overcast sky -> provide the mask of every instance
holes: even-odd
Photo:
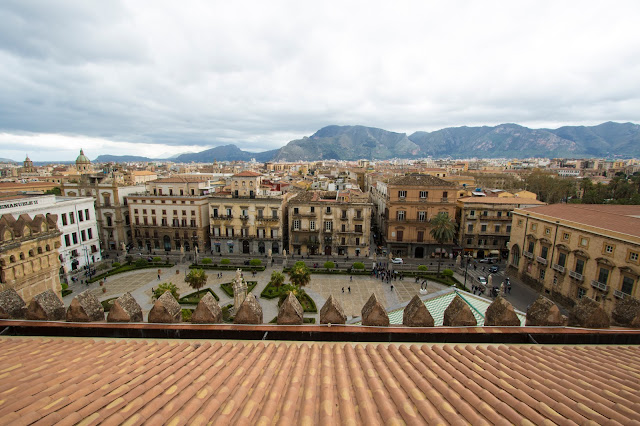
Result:
[[[513,122],[532,127],[597,124],[605,121],[640,122],[640,1],[465,1],[365,1],[359,2],[337,1],[112,1],[108,0],[48,1],[0,1],[0,156],[22,161],[26,153],[34,160],[74,160],[82,146],[91,160],[101,154],[164,156],[234,143],[244,150],[259,151],[276,148],[331,124],[358,124],[402,132],[466,125],[490,125]]]

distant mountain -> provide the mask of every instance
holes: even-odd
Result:
[[[229,143],[228,145],[220,146],[196,153],[183,154],[174,158],[173,161],[186,163],[193,162],[204,162],[225,161],[249,161],[253,158],[260,162],[270,161],[274,157],[278,150],[267,151],[258,153],[249,152],[241,150],[235,145]]]
[[[157,160],[142,156],[121,155],[123,156],[113,155],[101,155],[96,158],[93,162],[102,163],[114,162],[115,163],[138,162],[152,162]]]
[[[0,158],[0,163],[17,163],[17,162],[11,159],[4,158]]]
[[[420,151],[420,147],[409,139],[405,133],[396,133],[381,129],[362,126],[339,126],[333,125],[322,128],[310,137],[292,141],[280,149],[274,159],[290,161],[331,159],[344,160],[354,160],[364,158],[375,159],[404,158],[416,157]]]
[[[567,126],[548,131],[566,140],[574,141],[582,147],[588,153],[593,156],[607,156],[618,155],[638,157],[640,153],[640,125],[629,123],[623,123],[607,122],[599,125],[587,127],[583,126]]]

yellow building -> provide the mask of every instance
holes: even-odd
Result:
[[[571,306],[581,297],[587,296],[601,303],[604,309],[610,313],[618,300],[628,296],[639,297],[638,282],[640,275],[640,206],[608,205],[579,205],[555,204],[514,210],[511,235],[509,265],[517,270],[518,275],[525,281],[564,305]]]
[[[512,213],[515,208],[523,208],[546,204],[541,201],[511,197],[497,197],[467,197],[458,199],[458,206],[456,217],[459,224],[459,242],[465,252],[479,259],[490,256],[507,258],[508,252],[507,242],[510,241]]]
[[[10,214],[4,214],[0,219],[0,292],[12,287],[28,304],[34,296],[47,290],[53,290],[60,298],[61,294],[61,287],[59,277],[60,263],[58,251],[61,233],[56,226],[57,216],[48,214],[45,216],[40,214],[32,218],[26,214],[22,214],[16,219]]]
[[[445,212],[453,219],[455,215],[457,195],[457,185],[430,175],[410,174],[389,179],[388,182],[377,182],[376,189],[372,192],[377,210],[378,227],[382,232],[384,243],[390,252],[398,256],[408,256],[417,258],[432,257],[441,252],[441,247],[430,235],[431,226],[429,220],[441,212]],[[443,249],[445,254],[450,254],[453,247],[449,245]]]

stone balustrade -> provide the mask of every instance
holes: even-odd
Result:
[[[608,328],[611,323],[618,326],[640,328],[640,301],[629,297],[620,301],[610,318],[597,301],[584,296],[572,309],[567,319],[552,301],[541,295],[528,309],[526,315],[526,326],[533,326],[597,328]],[[35,296],[28,306],[13,288],[0,292],[0,319],[22,319],[48,321],[97,322],[105,321],[104,310],[97,298],[87,290],[75,297],[66,311],[62,302],[55,293],[49,290]],[[499,295],[486,309],[484,326],[520,326],[520,322],[510,302]],[[166,292],[155,303],[148,315],[148,323],[178,323],[182,321],[181,308],[170,292]],[[141,307],[128,292],[115,301],[107,316],[107,322],[144,322]],[[475,317],[468,304],[457,294],[444,313],[443,326],[458,327],[473,327],[477,325]],[[434,319],[423,302],[417,294],[404,308],[403,325],[409,327],[434,327]],[[206,294],[193,312],[191,322],[195,324],[214,324],[223,322],[221,308],[211,294]],[[386,309],[373,293],[362,309],[362,324],[366,326],[386,327],[390,325]],[[235,312],[234,324],[263,324],[263,313],[259,302],[251,292]],[[301,325],[303,321],[303,308],[292,292],[280,306],[276,322],[280,325]],[[345,324],[347,319],[341,304],[331,295],[320,311],[320,324]]]

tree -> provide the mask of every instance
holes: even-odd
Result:
[[[157,299],[163,294],[167,291],[170,291],[174,298],[177,300],[179,299],[179,295],[178,291],[177,286],[170,282],[168,283],[163,283],[158,286],[154,291],[154,298]]]
[[[335,268],[335,263],[332,261],[328,261],[324,263],[324,265],[325,269],[329,270]]]
[[[354,262],[352,266],[352,269],[357,270],[364,270],[365,268],[365,267],[364,263],[360,262]]]
[[[198,290],[206,285],[207,279],[207,275],[203,269],[192,269],[185,278],[185,282],[187,282],[193,289]]]
[[[55,187],[51,189],[44,192],[45,195],[61,195],[61,188],[59,187]]]
[[[250,265],[256,267],[262,266],[261,265],[262,261],[259,259],[254,259],[250,260]]]
[[[269,284],[274,286],[277,288],[283,285],[285,280],[285,276],[281,272],[275,271],[273,272],[272,272]]]
[[[311,273],[310,271],[303,262],[296,262],[296,263],[289,272],[290,281],[294,285],[298,287],[302,287],[306,285],[310,282]]]
[[[445,242],[452,241],[455,235],[455,223],[446,212],[440,212],[429,221],[432,228],[430,231],[430,235],[439,243],[442,250]],[[438,259],[438,276],[440,273],[440,269],[442,257],[442,251]]]

